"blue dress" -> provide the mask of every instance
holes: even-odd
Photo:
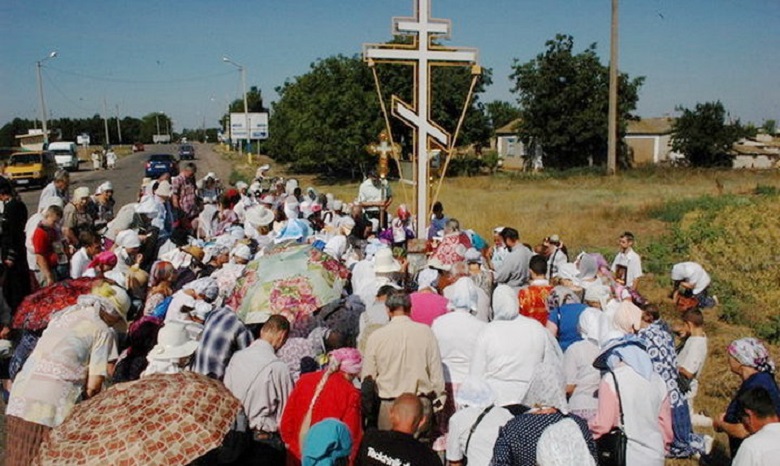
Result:
[[[725,411],[724,420],[729,423],[737,424],[741,422],[739,414],[741,409],[738,399],[742,393],[752,388],[760,387],[766,389],[773,401],[777,414],[780,415],[780,391],[772,373],[766,372],[759,372],[745,379]],[[729,436],[730,451],[733,459],[737,451],[743,440]]]

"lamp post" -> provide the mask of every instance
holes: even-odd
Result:
[[[233,61],[227,56],[223,56],[222,61],[230,64],[238,68],[240,72],[242,81],[245,123],[245,128],[247,135],[247,142],[249,142],[251,133],[250,132],[248,112],[248,108],[246,86],[246,70],[244,66],[237,63]],[[251,164],[252,162],[252,158],[251,151],[248,150],[247,153],[248,163]],[[240,147],[240,155],[242,146],[238,146]]]
[[[57,51],[52,51],[48,56],[36,62],[37,78],[40,102],[41,108],[42,118],[43,140],[44,149],[48,146],[49,141],[47,123],[47,111],[46,111],[41,71],[43,61],[57,57]]]

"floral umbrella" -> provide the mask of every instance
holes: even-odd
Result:
[[[220,445],[238,413],[240,402],[220,382],[196,373],[187,371],[177,374],[156,374],[136,381],[118,384],[93,398],[77,405],[61,425],[53,429],[41,448],[35,461],[37,465],[95,464],[106,465],[183,465],[188,464]]]
[[[310,245],[291,243],[282,243],[274,248],[264,256],[248,264],[227,304],[236,310],[243,322],[249,324],[261,322],[268,313],[284,315],[293,323],[307,319],[315,310],[340,297],[349,274],[348,269],[337,260]]]
[[[82,278],[65,280],[43,288],[25,298],[20,304],[14,316],[12,324],[12,328],[36,331],[46,328],[52,314],[69,306],[75,305],[79,296],[85,294],[89,294],[94,286],[103,280],[101,278]]]

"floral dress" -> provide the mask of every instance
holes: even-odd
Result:
[[[85,387],[88,376],[107,376],[108,361],[116,359],[116,348],[113,332],[99,316],[98,308],[76,305],[57,316],[50,322],[15,381],[11,392],[6,414],[18,417],[30,422],[51,427],[55,427],[62,423],[80,399]]]

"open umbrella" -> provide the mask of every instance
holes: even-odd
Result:
[[[277,245],[262,257],[248,264],[233,293],[227,302],[237,313],[244,323],[249,324],[263,322],[268,313],[285,315],[292,323],[305,319],[322,306],[340,297],[349,273],[347,268],[337,260],[310,245],[287,242]]]
[[[35,462],[38,465],[92,464],[111,465],[185,465],[200,457],[221,444],[239,410],[240,402],[220,382],[192,372],[185,371],[178,374],[156,374],[136,381],[119,384],[77,406],[61,425],[53,429],[41,448]]]
[[[13,319],[12,328],[36,331],[46,328],[52,314],[69,306],[75,305],[80,295],[89,294],[94,286],[102,281],[102,279],[84,277],[84,278],[64,280],[43,288],[24,298],[18,307]]]

